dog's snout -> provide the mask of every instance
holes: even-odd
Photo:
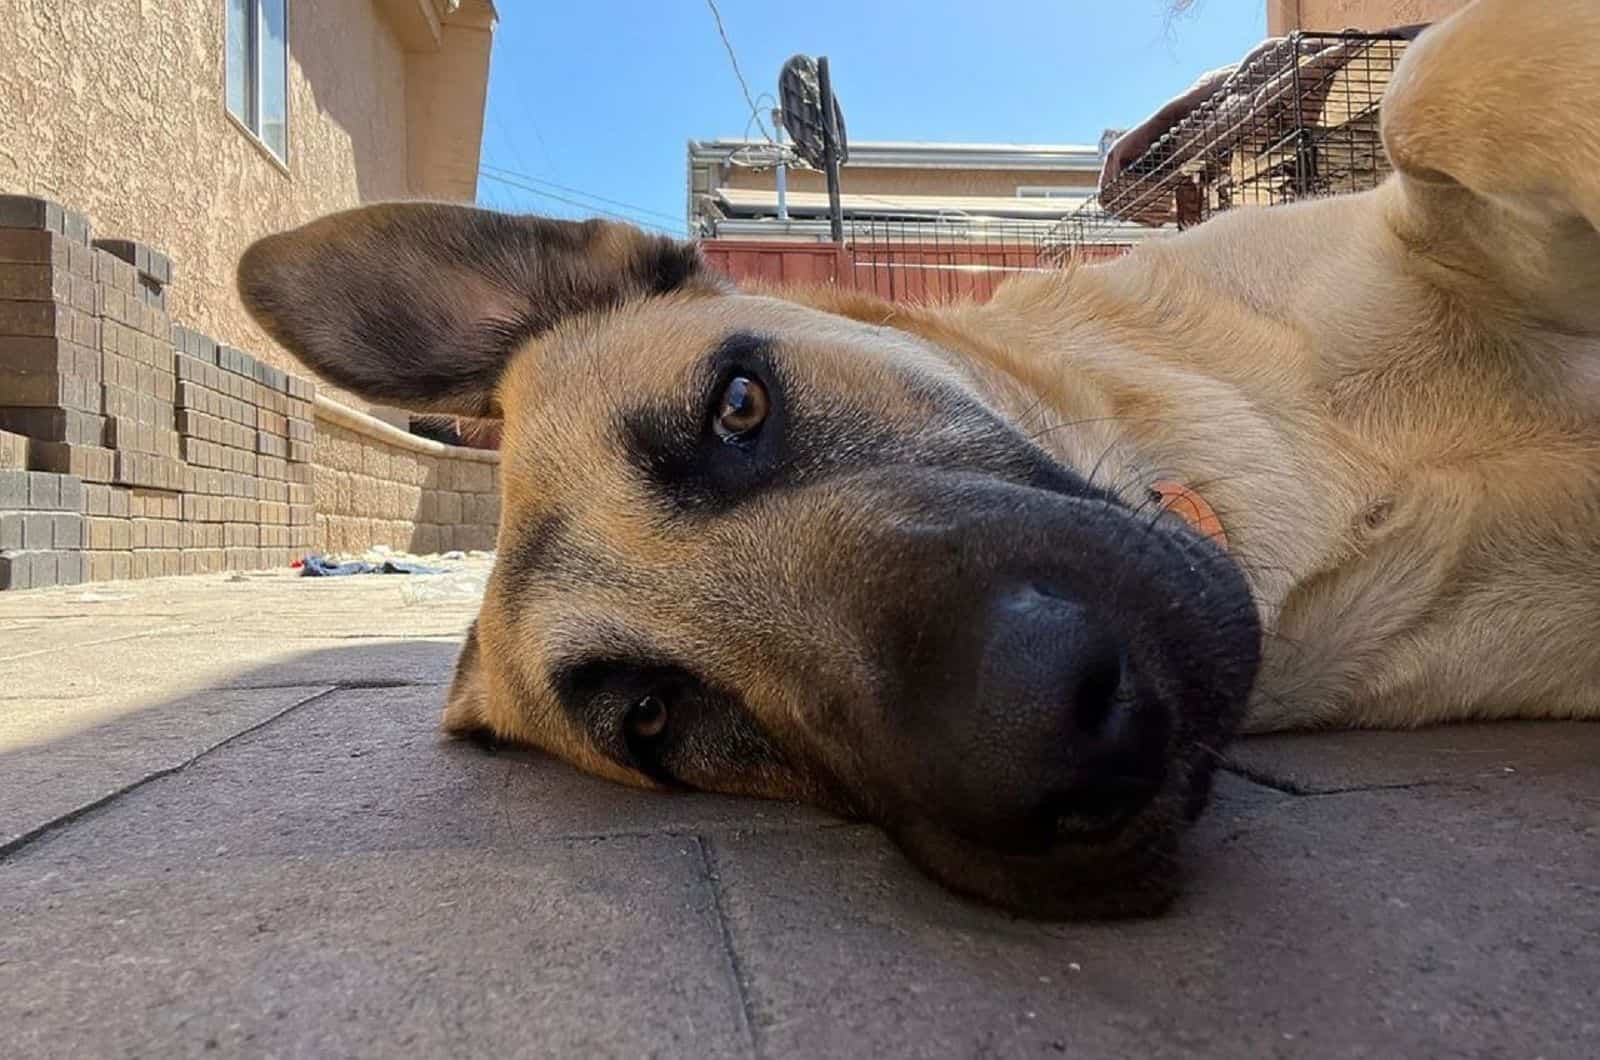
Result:
[[[974,841],[1019,852],[1040,849],[1079,833],[1101,834],[1141,809],[1161,783],[1169,726],[1160,707],[1138,703],[1132,695],[1123,646],[1087,603],[1027,583],[994,593],[976,615],[969,614],[945,649],[942,689],[929,689],[924,709],[932,714],[924,750],[933,796],[950,826]]]
[[[992,609],[979,681],[979,702],[997,711],[1018,710],[1031,716],[1038,748],[1024,798],[1036,800],[1023,817],[1026,842],[1114,826],[1141,808],[1160,783],[1165,758],[1166,730],[1160,710],[1141,709],[1130,693],[1122,644],[1086,603],[1028,584],[1000,595]]]
[[[1003,686],[1020,678],[1023,683],[1045,682],[1059,691],[1067,737],[1075,746],[1124,739],[1128,728],[1115,711],[1123,668],[1122,650],[1115,638],[1095,624],[1085,606],[1032,585],[1003,594],[996,605],[986,648],[995,665],[985,667],[985,677],[998,687],[993,690],[1002,696],[1017,691]],[[1021,655],[1011,653],[1012,646],[1027,648]],[[1051,690],[1043,689],[1047,700]]]

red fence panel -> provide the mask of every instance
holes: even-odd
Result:
[[[793,285],[831,284],[841,282],[842,253],[834,244],[811,244],[770,241],[704,240],[700,244],[703,255],[710,266],[740,282],[752,281]]]
[[[1010,277],[1053,269],[1058,258],[1041,250],[1037,244],[856,238],[840,248],[830,244],[732,240],[704,240],[700,244],[707,263],[738,282],[793,285],[836,284],[875,294],[888,300],[921,303],[987,299]],[[1072,256],[1087,262],[1119,256],[1127,246],[1074,247]]]

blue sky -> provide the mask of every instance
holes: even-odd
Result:
[[[1104,128],[1131,125],[1208,69],[1234,61],[1265,34],[1264,0],[1200,0],[1185,16],[1169,17],[1169,0],[718,0],[724,24],[752,94],[774,93],[781,64],[795,52],[827,54],[851,138],[1094,144]],[[495,37],[482,161],[526,188],[481,177],[479,202],[496,208],[564,216],[591,216],[603,210],[681,234],[685,226],[685,141],[744,134],[750,115],[705,0],[497,0],[502,17]]]

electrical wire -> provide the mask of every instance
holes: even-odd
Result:
[[[613,199],[506,167],[486,163],[481,165],[479,169],[491,171],[501,176],[548,188],[555,191],[577,196],[618,208],[632,214],[651,216],[675,223],[682,220],[677,216],[648,208],[624,201]]]
[[[682,231],[669,229],[661,225],[638,217],[603,209],[590,203],[549,192],[520,181],[500,176],[490,172],[481,172],[481,176],[490,181],[518,189],[528,193],[618,220],[625,221],[634,225],[678,238],[682,238]]]
[[[725,29],[720,11],[715,0],[707,0],[707,4],[714,18],[717,30],[727,54],[734,73],[756,126],[762,133],[765,139],[771,142],[774,138],[760,116],[759,109],[749,89],[741,70],[735,53]]]

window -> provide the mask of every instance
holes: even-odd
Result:
[[[226,53],[226,101],[229,112],[255,136],[279,161],[287,161],[288,134],[287,65],[287,0],[227,0]]]

